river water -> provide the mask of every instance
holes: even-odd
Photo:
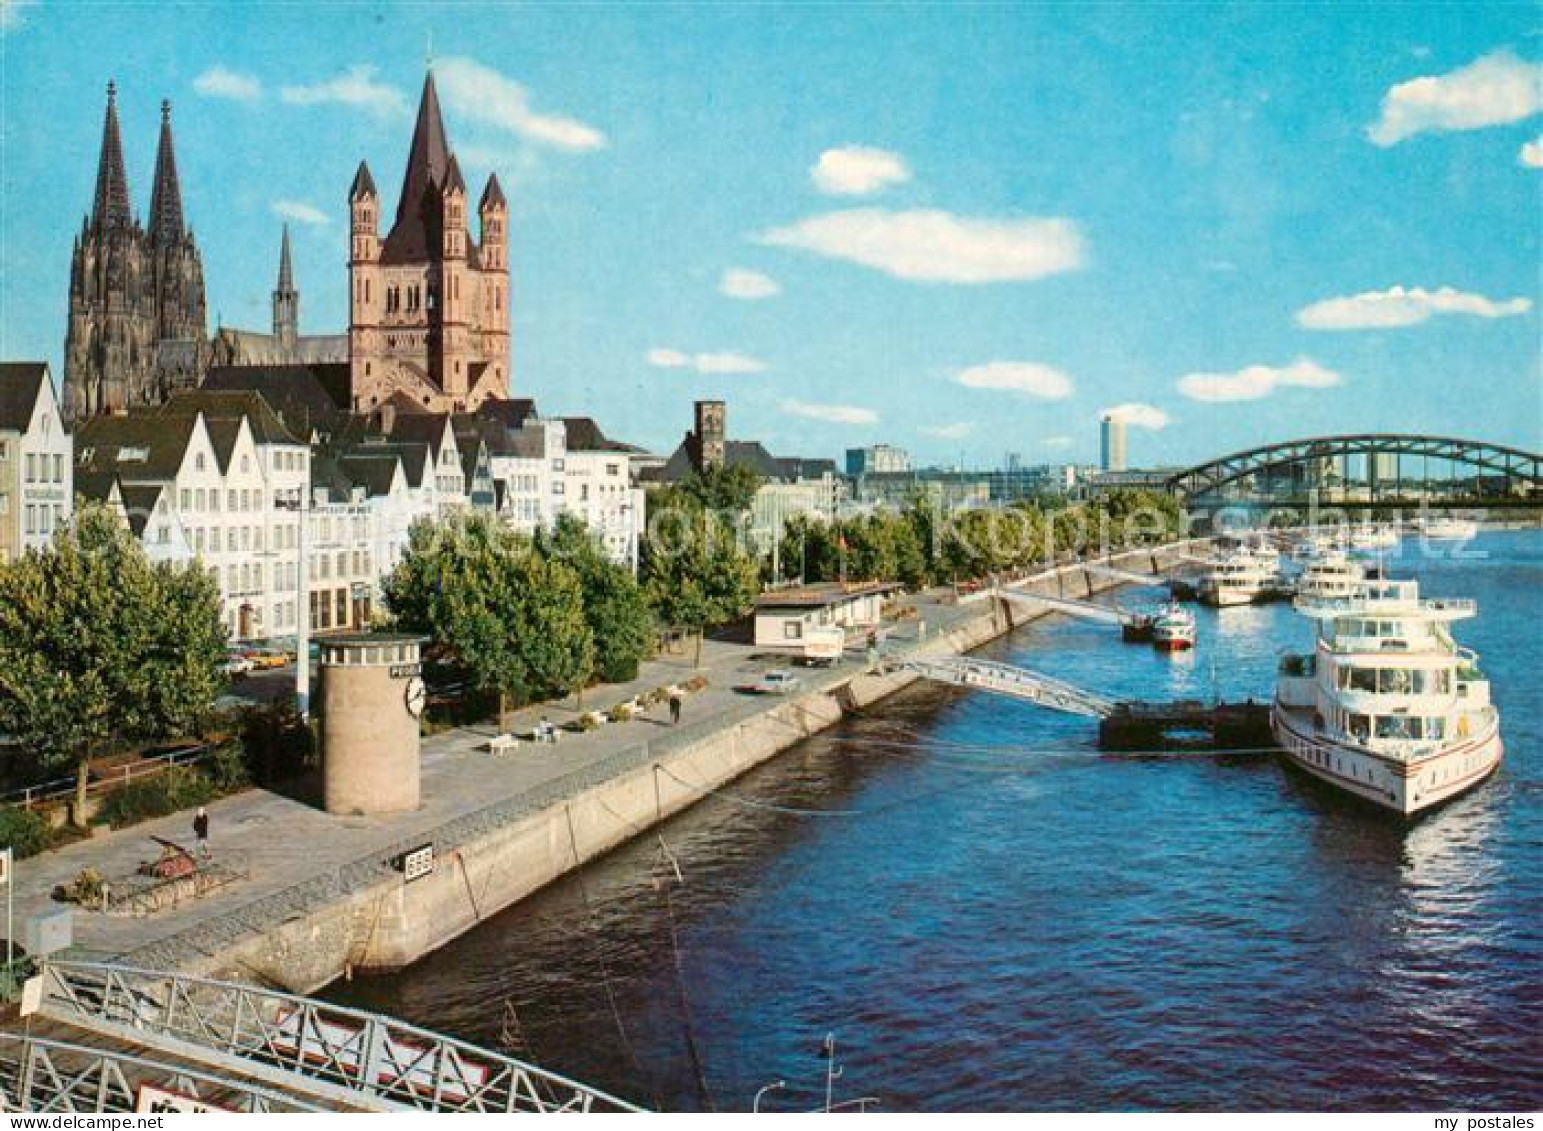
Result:
[[[1460,641],[1480,651],[1502,713],[1507,760],[1489,784],[1408,826],[1344,800],[1260,754],[1150,758],[1098,754],[1091,722],[980,693],[916,687],[763,767],[665,826],[526,901],[407,971],[333,987],[327,996],[490,1044],[649,1106],[745,1109],[765,1083],[767,1109],[817,1108],[825,1099],[824,1034],[835,1033],[836,1101],[876,1096],[884,1110],[1043,1109],[1537,1109],[1543,1100],[1543,732],[1543,534],[1485,533],[1462,561],[1401,555],[1394,573],[1421,577],[1426,594],[1477,598],[1480,616],[1457,626]],[[1054,619],[1014,633],[983,652],[1127,698],[1269,696],[1279,653],[1308,647],[1309,625],[1284,605],[1202,612],[1197,651],[1173,658],[1119,640],[1110,626]]]

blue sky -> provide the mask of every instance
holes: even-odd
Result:
[[[848,446],[886,440],[929,460],[996,466],[1012,451],[1030,462],[1096,459],[1098,413],[1129,405],[1133,463],[1185,463],[1268,440],[1347,430],[1423,431],[1543,448],[1539,257],[1543,212],[1543,28],[1534,5],[1028,5],[964,6],[754,5],[69,4],[0,2],[0,357],[61,359],[71,239],[90,203],[106,80],[116,78],[133,207],[147,209],[160,99],[171,98],[186,209],[203,252],[211,322],[266,329],[283,212],[290,216],[305,333],[345,329],[346,188],[363,156],[393,213],[430,36],[450,138],[475,193],[495,168],[512,203],[513,387],[552,414],[594,414],[612,435],[667,449],[688,426],[691,399],[726,396],[732,435],[761,438],[781,454],[835,455]]]

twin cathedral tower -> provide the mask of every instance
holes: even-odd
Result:
[[[282,239],[278,280],[272,296],[272,332],[266,334],[221,327],[207,338],[202,258],[183,212],[168,102],[164,102],[147,227],[132,214],[124,168],[114,85],[110,83],[93,204],[73,244],[64,368],[64,403],[71,420],[163,403],[174,391],[199,385],[211,365],[347,364],[351,411],[365,412],[401,396],[431,411],[469,411],[487,400],[508,397],[509,315],[507,203],[495,174],[490,177],[476,205],[479,240],[471,238],[466,184],[445,132],[432,72],[425,79],[395,219],[383,240],[379,234],[381,203],[370,169],[361,161],[350,189],[349,334],[306,337],[299,335],[299,292],[294,286],[287,229]]]

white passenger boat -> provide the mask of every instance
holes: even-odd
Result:
[[[1358,594],[1366,577],[1366,567],[1341,552],[1336,551],[1323,554],[1307,561],[1297,576],[1295,584],[1295,597],[1298,604],[1329,599],[1345,599]]]
[[[1449,541],[1469,541],[1477,535],[1479,528],[1476,522],[1455,517],[1446,516],[1425,519],[1420,524],[1420,530],[1423,537],[1430,540]]]
[[[1498,767],[1502,754],[1498,712],[1489,699],[1489,684],[1478,668],[1476,653],[1455,644],[1449,626],[1476,613],[1472,600],[1422,600],[1415,581],[1367,580],[1353,597],[1299,601],[1298,607],[1318,624],[1314,653],[1283,660],[1272,712],[1272,730],[1291,761],[1308,773],[1347,792],[1404,815],[1412,815],[1450,799],[1484,781]]]
[[[1353,529],[1349,532],[1348,542],[1351,549],[1359,551],[1377,551],[1396,548],[1399,544],[1400,538],[1396,528],[1388,525],[1367,524]]]
[[[1165,651],[1177,651],[1192,648],[1195,642],[1197,631],[1196,618],[1190,611],[1176,602],[1170,602],[1153,618],[1151,631],[1154,648]]]
[[[1278,594],[1283,584],[1279,555],[1274,550],[1244,549],[1230,553],[1214,562],[1202,576],[1197,587],[1199,600],[1219,608],[1256,603]]]

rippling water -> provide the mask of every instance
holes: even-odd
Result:
[[[779,758],[683,816],[499,917],[408,971],[333,988],[330,996],[496,1045],[639,1102],[675,1108],[747,1108],[761,1084],[786,1079],[766,1107],[816,1107],[824,1100],[823,1034],[837,1034],[837,1100],[876,1095],[885,1109],[1535,1109],[1543,1105],[1543,1056],[1537,1035],[1543,996],[1543,616],[1543,535],[1485,534],[1483,560],[1400,562],[1433,595],[1477,597],[1481,615],[1459,626],[1459,639],[1481,652],[1501,709],[1508,756],[1495,780],[1411,826],[1355,806],[1257,753],[1158,759],[1099,755],[1090,722],[981,694],[917,688]],[[1049,621],[1000,641],[988,653],[1123,696],[1269,696],[1278,653],[1305,647],[1308,625],[1284,606],[1201,611],[1201,647],[1175,659],[1120,641],[1106,625]]]

